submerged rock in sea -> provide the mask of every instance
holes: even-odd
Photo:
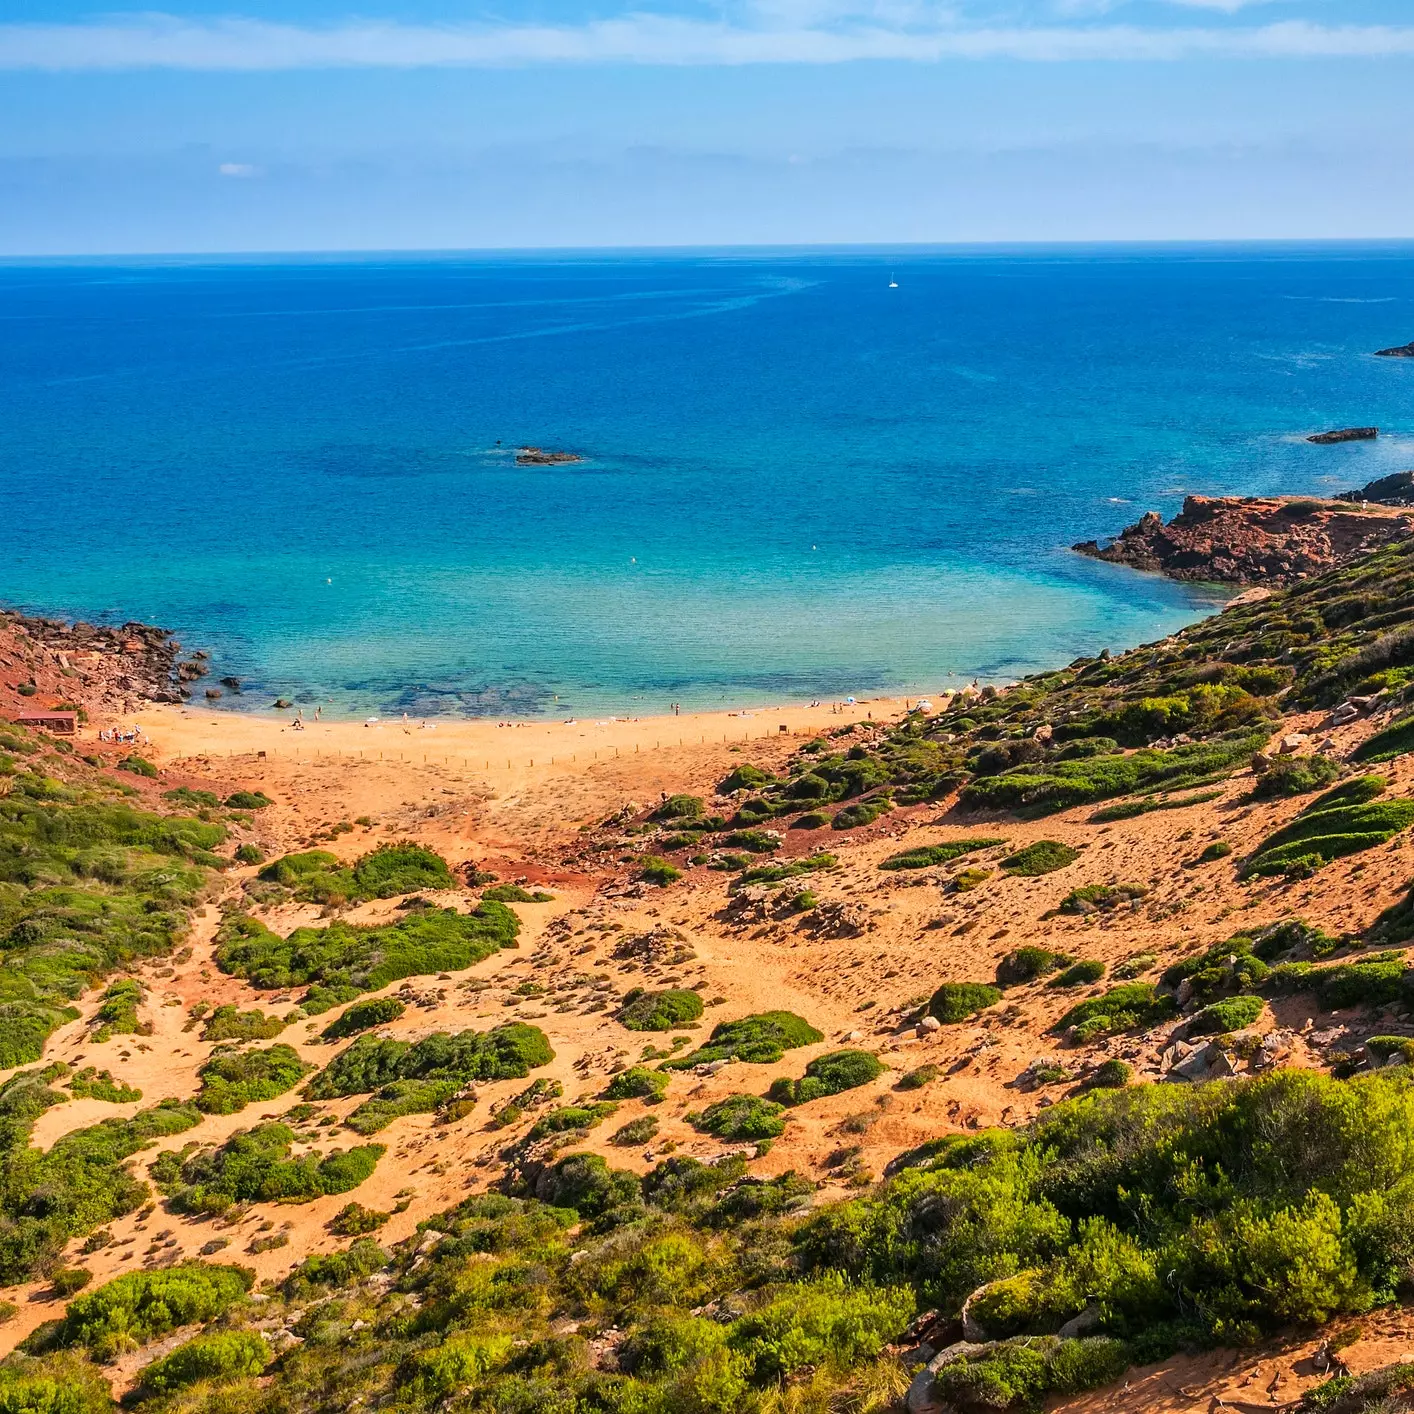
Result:
[[[1414,340],[1408,344],[1384,349],[1376,351],[1376,356],[1385,357],[1399,357],[1414,358]]]
[[[1349,427],[1311,435],[1306,438],[1308,443],[1325,445],[1364,440],[1372,440],[1378,437],[1380,430],[1376,427]]]
[[[1291,498],[1189,497],[1178,515],[1166,525],[1157,513],[1151,511],[1105,546],[1093,540],[1072,546],[1077,552],[1099,559],[1186,580],[1281,586],[1336,567],[1412,533],[1414,522],[1397,508],[1414,501],[1356,507],[1344,501]]]

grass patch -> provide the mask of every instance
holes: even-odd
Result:
[[[659,887],[664,887],[682,878],[682,872],[671,861],[655,855],[645,855],[639,861],[639,881]]]
[[[928,846],[919,846],[890,856],[880,863],[880,870],[908,870],[925,868],[948,863],[967,854],[990,848],[1005,845],[1006,841],[1000,838],[982,837],[954,841]]]
[[[1147,798],[1123,802],[1102,808],[1089,817],[1092,823],[1106,823],[1135,818],[1152,812],[1188,808],[1220,798],[1225,793],[1221,788],[1175,797]]]
[[[1060,842],[1049,840],[1039,840],[1027,846],[1000,861],[1003,872],[1017,876],[1036,877],[1054,872],[1075,862],[1079,857],[1079,852]]]
[[[1414,714],[1399,719],[1367,739],[1356,748],[1350,759],[1358,763],[1373,764],[1385,762],[1414,750]]]
[[[1308,874],[1337,858],[1383,845],[1414,822],[1414,800],[1376,800],[1388,784],[1379,776],[1357,777],[1316,800],[1285,827],[1267,838],[1243,865],[1242,877]]]
[[[1091,984],[1100,980],[1105,975],[1106,965],[1099,960],[1083,960],[1077,962],[1051,978],[1048,985],[1057,988],[1067,988]]]
[[[1003,987],[1027,983],[1049,974],[1061,967],[1068,966],[1076,960],[1068,954],[1054,951],[1038,945],[1027,945],[1007,953],[998,964],[996,970],[997,984]]]

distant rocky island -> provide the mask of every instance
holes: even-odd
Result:
[[[1355,441],[1376,439],[1380,433],[1377,427],[1353,427],[1328,431],[1308,436],[1305,441],[1315,444],[1326,445]]]
[[[1077,552],[1101,560],[1192,581],[1285,586],[1341,565],[1414,533],[1414,471],[1390,475],[1332,499],[1289,497],[1187,497],[1179,514],[1167,524],[1152,510],[1106,545],[1092,540],[1072,546]]]
[[[1405,345],[1388,348],[1376,351],[1376,356],[1385,357],[1399,357],[1414,358],[1414,340]]]

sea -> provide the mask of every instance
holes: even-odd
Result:
[[[1198,494],[1333,493],[1414,464],[1414,361],[1371,356],[1414,337],[1414,244],[1361,244],[530,252],[6,262],[0,278],[0,604],[50,616],[161,624],[243,686],[213,704],[219,710],[268,710],[278,696],[341,716],[386,714],[564,718],[934,693],[972,681],[1002,681],[1163,636],[1218,609],[1231,592],[1095,563],[1068,548]],[[1308,433],[1354,424],[1380,426],[1378,441],[1315,447]],[[518,465],[523,445],[577,454],[571,465]]]

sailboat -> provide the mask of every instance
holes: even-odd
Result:
[[[898,284],[892,273],[888,289],[895,289],[899,288]]]

